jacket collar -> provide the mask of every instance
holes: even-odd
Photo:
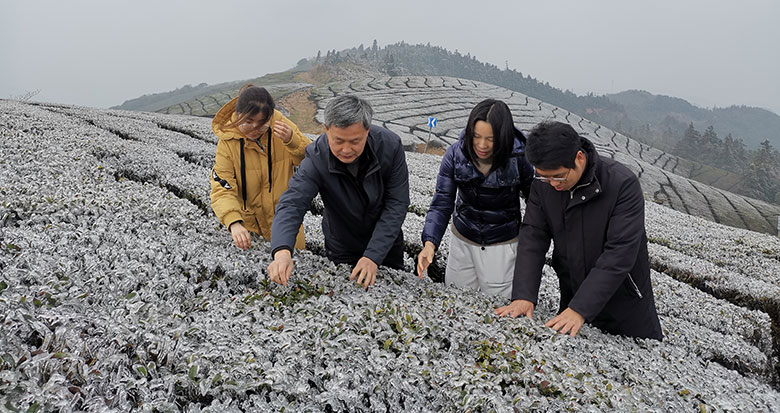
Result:
[[[364,177],[380,169],[381,166],[373,146],[374,146],[374,139],[369,129],[366,145],[363,152],[357,160],[360,164],[360,169],[364,168],[363,163],[368,163]],[[342,162],[331,152],[327,139],[327,135],[325,135],[325,144],[328,156],[328,169],[330,173],[333,173],[349,175],[346,165]]]
[[[515,182],[519,182],[520,177],[518,163],[518,158],[524,155],[524,143],[521,139],[515,138],[514,143],[513,150],[508,160],[506,165],[492,171],[486,176],[481,173],[473,163],[468,158],[464,145],[463,133],[462,131],[456,146],[456,166],[459,164],[463,167],[456,167],[454,173],[456,181],[465,182],[481,180],[480,186],[495,188],[506,186]]]
[[[587,138],[581,137],[581,142],[582,148],[586,155],[587,161],[586,168],[577,184],[569,191],[570,199],[567,209],[588,201],[601,193],[601,186],[597,177],[597,173],[601,163],[599,156],[594,146]]]

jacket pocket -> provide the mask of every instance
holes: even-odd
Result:
[[[630,286],[629,289],[636,296],[640,299],[644,298],[643,297],[637,285],[634,281],[630,273],[626,275]]]

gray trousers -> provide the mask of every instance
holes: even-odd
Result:
[[[445,274],[445,284],[478,290],[489,295],[499,295],[511,299],[512,286],[516,256],[517,241],[485,246],[481,246],[468,242],[453,234],[450,239],[449,252]]]

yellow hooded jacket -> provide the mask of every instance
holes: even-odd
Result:
[[[271,228],[275,208],[281,195],[288,187],[288,183],[294,172],[294,167],[300,164],[305,155],[305,147],[312,141],[301,133],[297,126],[278,111],[274,110],[268,132],[255,141],[248,140],[237,128],[223,128],[236,119],[235,108],[238,97],[223,105],[212,121],[212,130],[219,139],[216,151],[216,161],[210,177],[211,191],[211,206],[220,222],[228,228],[234,222],[243,221],[243,226],[248,230],[260,234],[267,240],[271,240]],[[278,120],[288,123],[292,130],[291,140],[285,145],[282,140],[272,136],[274,122]],[[295,248],[301,249],[306,247],[302,225],[296,238]],[[271,149],[270,163],[267,148],[270,141]]]

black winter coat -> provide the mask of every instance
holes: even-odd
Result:
[[[556,191],[549,183],[533,182],[519,239],[512,298],[537,302],[542,270],[551,238],[554,242],[552,265],[559,278],[561,293],[560,312],[568,307],[580,314],[590,323],[610,333],[638,337],[662,339],[662,333],[655,306],[651,283],[644,215],[644,197],[637,177],[625,166],[611,159],[599,156],[590,140],[581,137],[583,149],[587,157],[587,166],[579,182],[569,191]]]
[[[337,263],[355,263],[364,255],[379,265],[383,264],[403,268],[403,236],[401,228],[410,203],[407,165],[400,137],[389,130],[373,125],[369,130],[366,146],[359,160],[361,167],[357,177],[353,176],[347,169],[330,151],[326,133],[306,148],[305,158],[289,183],[289,188],[282,195],[276,207],[272,227],[271,246],[272,254],[281,249],[292,249],[298,229],[315,196],[320,193],[324,206],[322,225],[327,257]],[[392,250],[392,263],[384,262]]]
[[[533,177],[533,168],[524,156],[525,138],[518,130],[512,153],[506,164],[493,170],[486,176],[481,173],[465,154],[462,137],[454,144],[450,146],[443,157],[436,183],[436,190],[426,217],[425,225],[422,234],[422,242],[430,241],[438,248],[450,218],[454,211],[453,222],[459,233],[473,242],[483,245],[489,245],[513,239],[517,236],[521,220],[520,195],[527,197]]]

